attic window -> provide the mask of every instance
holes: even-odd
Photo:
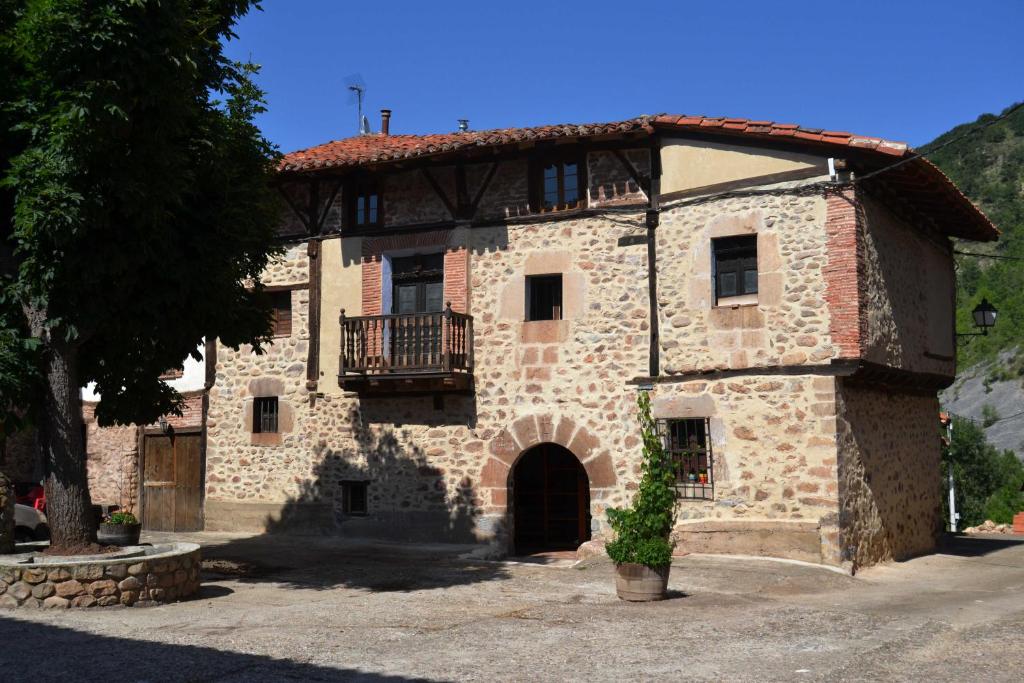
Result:
[[[742,236],[721,238],[713,240],[714,269],[714,280],[716,301],[719,305],[731,303],[755,303],[758,289],[757,238],[755,234]]]
[[[535,162],[532,174],[532,191],[535,209],[544,212],[549,212],[579,208],[583,206],[584,177],[582,160],[578,154],[545,157]]]
[[[364,181],[356,184],[351,193],[351,220],[354,226],[376,226],[381,223],[382,215],[381,196],[375,183]]]

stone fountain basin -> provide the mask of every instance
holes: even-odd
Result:
[[[199,590],[200,546],[194,543],[167,543],[150,546],[131,546],[109,554],[78,556],[45,556],[33,552],[0,557],[0,608],[33,607],[65,608],[121,605],[126,606],[147,606],[176,601],[194,594]]]

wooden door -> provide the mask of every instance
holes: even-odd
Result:
[[[160,531],[194,531],[202,529],[201,501],[202,471],[199,433],[168,436],[158,435],[147,435],[144,442],[142,520],[145,529]]]
[[[542,444],[532,449],[521,457],[515,468],[512,495],[514,510],[515,545],[517,553],[524,554],[541,551],[562,550],[574,550],[590,537],[589,500],[589,483],[585,470],[571,452],[555,444]]]

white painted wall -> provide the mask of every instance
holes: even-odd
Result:
[[[183,367],[183,375],[179,378],[165,381],[168,385],[180,392],[194,391],[203,389],[205,382],[205,359],[198,361],[190,356],[185,359]],[[95,387],[95,383],[90,383],[82,389],[81,397],[83,401],[96,402],[100,400],[100,396]],[[198,352],[202,355],[206,349],[203,341],[198,347]]]

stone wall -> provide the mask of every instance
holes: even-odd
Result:
[[[51,561],[45,564],[21,565],[0,562],[0,608],[80,608],[116,606],[149,606],[176,601],[193,595],[200,588],[200,547],[195,544],[179,544],[179,550],[147,557],[81,560],[61,563]]]
[[[138,512],[138,464],[139,430],[136,425],[100,427],[95,420],[95,403],[83,402],[82,410],[86,436],[85,442],[90,496],[94,505],[114,505],[124,507],[135,503],[135,511]]]
[[[827,376],[767,376],[749,375],[735,378],[659,384],[652,394],[652,413],[657,418],[710,418],[713,465],[714,500],[680,500],[676,532],[682,551],[770,554],[817,562],[840,563],[836,542],[838,514],[835,399],[835,378]]]
[[[955,371],[954,331],[955,279],[951,244],[947,238],[930,236],[899,219],[888,209],[869,195],[859,192],[858,197],[863,210],[864,269],[862,287],[867,329],[863,345],[863,356],[870,361],[901,369],[953,378]]]
[[[913,394],[841,381],[837,398],[841,545],[843,560],[852,562],[854,568],[892,559],[904,559],[932,550],[941,525],[941,448],[937,398],[932,394]]]
[[[2,445],[3,451],[0,455],[0,471],[4,472],[13,483],[40,482],[43,476],[43,468],[34,428],[29,428],[18,432],[5,439]]]
[[[828,362],[835,354],[829,331],[829,309],[825,299],[826,282],[821,273],[827,262],[824,198],[819,196],[769,195],[760,197],[717,200],[663,213],[657,235],[661,363],[663,372],[672,375],[710,369],[738,369]],[[738,235],[757,235],[758,289],[756,304],[716,306],[714,295],[711,245],[714,238]]]

